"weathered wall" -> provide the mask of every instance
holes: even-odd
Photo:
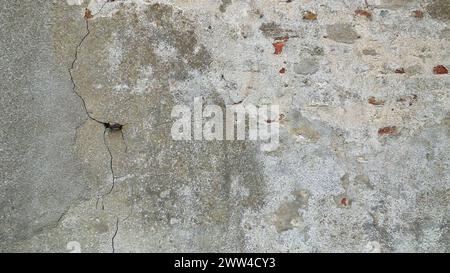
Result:
[[[444,68],[450,68],[450,0],[322,0],[264,1],[210,0],[185,1],[179,0],[72,0],[44,1],[28,0],[0,2],[1,145],[0,150],[0,251],[67,252],[67,242],[78,241],[83,252],[239,251],[344,252],[450,251],[450,100],[450,79]],[[172,107],[179,103],[191,105],[194,97],[202,95],[209,104],[280,104],[280,146],[274,151],[262,152],[256,143],[249,141],[177,142],[170,137]],[[122,131],[107,131],[102,123],[124,124]]]

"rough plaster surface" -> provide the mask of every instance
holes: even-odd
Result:
[[[450,68],[450,2],[446,0],[322,0],[264,1],[100,0],[0,1],[0,83],[1,87],[0,152],[0,252],[68,252],[67,243],[77,241],[83,252],[167,252],[172,251],[253,252],[450,252],[450,76],[433,72],[437,64]],[[191,105],[195,96],[203,96],[206,102],[221,105],[243,103],[280,105],[280,146],[272,152],[263,152],[251,141],[178,142],[170,138],[172,107],[177,104]],[[109,131],[98,121],[124,124],[122,131]]]

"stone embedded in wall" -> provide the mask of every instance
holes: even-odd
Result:
[[[338,24],[328,25],[326,29],[327,30],[327,34],[326,38],[328,38],[337,42],[342,43],[350,44],[355,43],[355,42],[360,36],[356,33],[351,24],[347,23],[336,23]]]
[[[319,69],[319,64],[317,59],[313,58],[302,58],[298,63],[294,64],[294,72],[298,74],[305,75],[310,75],[316,73]]]

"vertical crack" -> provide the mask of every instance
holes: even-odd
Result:
[[[119,219],[117,216],[116,223],[116,229],[114,234],[111,240],[112,252],[113,253],[115,253],[115,241],[114,243],[115,238],[117,235],[119,228]]]
[[[89,24],[89,20],[100,13],[103,9],[107,3],[114,2],[114,0],[106,0],[95,14],[91,14],[89,10],[87,10],[84,18],[86,30],[85,34],[77,45],[75,51],[73,60],[70,67],[68,69],[69,74],[72,85],[72,90],[77,96],[81,101],[85,112],[88,118],[89,119],[105,127],[103,136],[103,140],[104,144],[107,149],[110,158],[110,162],[109,166],[112,177],[112,184],[111,189],[104,195],[110,194],[115,186],[115,175],[113,165],[114,158],[110,148],[106,140],[106,132],[109,128],[111,131],[120,130],[122,134],[122,139],[124,140],[122,129],[122,125],[115,123],[111,123],[99,120],[92,115],[88,110],[86,101],[83,97],[77,90],[77,86],[73,75],[73,71],[78,60],[79,52],[83,44],[91,33]],[[99,199],[97,199],[96,208],[98,205]],[[104,210],[103,202],[102,200],[102,207]],[[87,13],[90,16],[86,16]]]
[[[115,181],[116,177],[115,175],[113,166],[114,158],[110,148],[108,144],[107,146],[106,135],[106,133],[108,129],[105,125],[105,129],[103,135],[103,140],[106,148],[108,152],[110,157],[110,161],[109,163],[110,167],[110,171],[112,175],[112,185],[110,189],[105,195],[106,195],[110,194],[113,190],[115,186]]]
[[[110,194],[114,190],[116,179],[113,163],[114,163],[114,157],[109,145],[106,139],[107,132],[120,132],[123,141],[124,141],[126,149],[127,151],[127,147],[122,129],[123,129],[123,125],[116,123],[112,123],[100,120],[94,117],[88,110],[87,104],[84,98],[77,90],[77,86],[73,75],[73,71],[75,67],[78,60],[79,51],[90,34],[89,20],[101,12],[107,3],[113,2],[116,0],[106,0],[95,14],[91,14],[89,10],[86,9],[86,13],[84,19],[86,28],[86,32],[76,47],[73,60],[68,70],[70,76],[70,80],[72,84],[72,90],[81,101],[83,107],[86,114],[87,118],[93,121],[98,124],[104,125],[103,141],[109,155],[109,167],[112,177],[112,183],[111,187],[107,193],[100,197],[101,196],[97,196],[96,209],[99,205],[100,198],[101,200],[102,211],[104,209],[103,196]],[[116,222],[116,228],[111,240],[112,253],[115,253],[115,239],[119,230],[119,217],[117,217]],[[64,214],[63,214],[58,221],[59,222]]]
[[[77,92],[77,86],[74,79],[72,71],[74,70],[76,62],[77,62],[78,58],[79,51],[85,41],[90,34],[89,20],[90,18],[86,16],[84,18],[86,29],[86,33],[76,47],[74,57],[72,62],[71,65],[68,70],[70,77],[70,78],[72,85],[72,90],[79,98],[82,102],[82,104],[88,118],[100,124],[105,124],[105,122],[100,121],[92,116],[89,112],[87,106],[85,99]],[[106,0],[102,5],[98,11],[94,14],[90,16],[91,18],[99,14],[103,9],[108,2],[113,2],[110,0]]]
[[[72,71],[73,71],[76,63],[78,59],[78,54],[79,50],[86,39],[90,34],[89,23],[87,18],[85,18],[86,30],[87,31],[77,46],[75,51],[74,58],[70,67],[68,70],[69,71],[70,79],[72,83],[72,91],[78,96],[82,103],[84,109],[88,118],[98,123],[102,124],[104,123],[100,121],[95,118],[89,113],[85,99],[77,92],[77,86],[74,79]]]

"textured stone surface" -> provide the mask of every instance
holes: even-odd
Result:
[[[432,69],[440,64],[450,69],[449,2],[445,0],[242,1],[124,0],[55,0],[1,1],[0,10],[1,145],[0,150],[0,252],[68,252],[67,243],[78,242],[82,252],[254,251],[295,252],[450,252],[450,79],[448,74],[434,74]],[[192,105],[195,96],[203,96],[205,102],[223,106],[236,103],[280,105],[280,144],[277,150],[263,153],[253,141],[213,141],[179,142],[171,139],[171,110],[175,104]],[[106,130],[98,121],[125,125],[121,131]],[[423,18],[412,15],[422,10]],[[92,15],[86,20],[86,7]]]

